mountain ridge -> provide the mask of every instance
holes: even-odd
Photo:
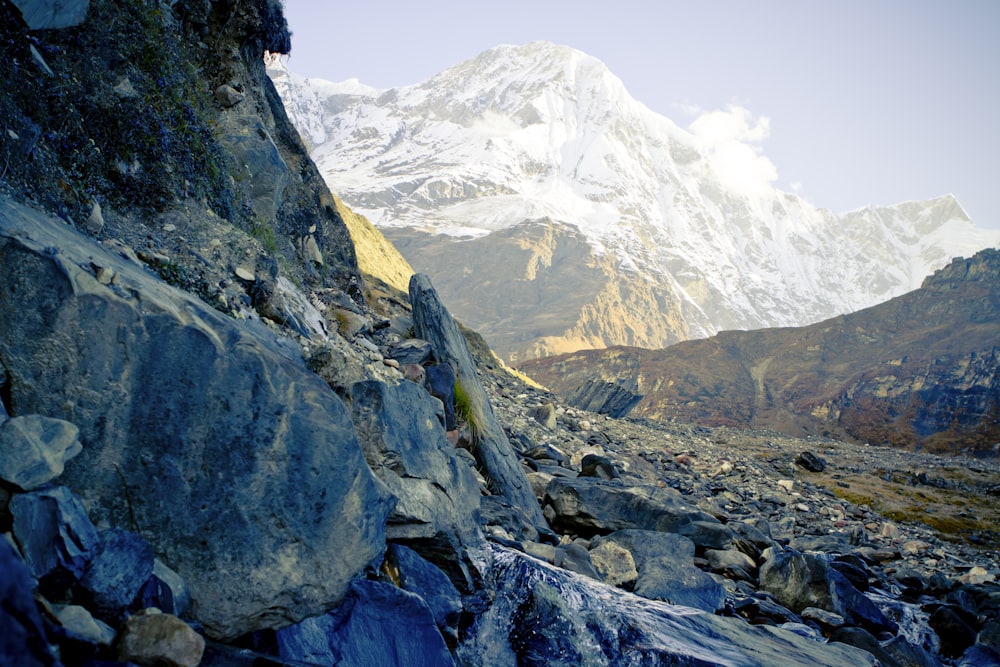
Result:
[[[404,254],[416,270],[428,273],[460,319],[483,333],[503,357],[514,360],[563,352],[575,346],[624,344],[656,347],[725,330],[801,325],[878,303],[917,287],[924,276],[952,259],[1000,242],[1000,231],[978,229],[952,195],[891,206],[866,206],[838,215],[771,187],[768,180],[735,179],[721,149],[632,99],[622,83],[599,61],[571,48],[536,42],[522,47],[498,46],[416,85],[379,91],[299,79],[275,59],[268,67],[290,116],[311,144],[313,157],[331,188],[397,243],[406,238]],[[612,327],[580,337],[592,317],[584,306],[539,314],[530,300],[510,304],[505,313],[482,317],[461,293],[469,286],[464,267],[478,264],[484,252],[501,253],[493,273],[482,278],[497,285],[532,281],[523,253],[508,250],[507,230],[547,218],[586,240],[592,251],[574,258],[590,268],[588,304],[597,304],[601,295],[649,291],[666,294],[667,310],[642,313],[651,326]],[[550,278],[545,296],[526,288],[539,301],[554,301],[574,286],[565,276],[579,269],[556,263],[542,267]],[[622,306],[605,312],[611,320],[630,320]],[[544,245],[544,238],[522,235],[521,246]],[[735,146],[759,158],[755,145],[743,143]],[[516,331],[504,333],[510,322],[520,322]]]
[[[659,351],[619,347],[527,361],[519,368],[554,391],[570,396],[595,378],[641,396],[631,415],[653,419],[675,419],[708,425],[773,429],[796,437],[817,436],[950,453],[995,454],[1000,435],[1000,317],[1000,251],[988,248],[969,259],[960,258],[925,279],[921,288],[881,304],[805,327],[722,332],[709,339],[683,342]]]

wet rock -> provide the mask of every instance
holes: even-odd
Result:
[[[119,659],[150,667],[197,667],[201,661],[205,646],[205,640],[188,625],[175,616],[163,613],[156,609],[146,609],[131,616],[126,620],[118,644],[118,653]]]
[[[31,575],[11,544],[0,535],[0,599],[3,603],[0,607],[0,653],[0,664],[23,667],[54,667],[62,664],[52,656],[47,643],[45,630],[34,599]]]
[[[91,522],[80,499],[67,488],[59,486],[15,495],[10,503],[10,510],[13,516],[13,534],[22,551],[28,570],[42,585],[43,590],[57,590],[68,586],[83,576],[88,562],[100,542],[97,531]]]
[[[279,657],[285,660],[309,664],[364,665],[410,665],[416,667],[438,667],[454,664],[443,638],[437,629],[432,613],[420,597],[389,584],[365,580],[357,580],[352,583],[344,602],[335,610],[325,615],[307,619],[295,625],[277,630]]]
[[[628,529],[638,529],[660,531],[674,531],[694,521],[716,521],[713,517],[687,503],[678,492],[672,489],[653,486],[623,486],[592,478],[557,478],[552,480],[546,490],[544,502],[552,507],[554,514],[553,527],[562,531],[590,535]]]
[[[82,451],[82,446],[78,439],[79,429],[71,423],[60,419],[54,419],[38,415],[26,415],[0,421],[0,477],[24,490],[32,490],[62,475],[65,463]]]
[[[0,208],[0,265],[18,267],[4,276],[6,289],[0,291],[0,356],[9,379],[6,397],[23,412],[72,417],[86,446],[67,466],[60,480],[84,498],[94,521],[112,526],[138,526],[165,560],[174,566],[191,588],[196,617],[213,637],[229,638],[317,613],[339,602],[350,580],[384,550],[384,529],[390,496],[365,465],[348,409],[332,389],[302,364],[301,350],[275,338],[267,329],[226,317],[190,294],[183,293],[54,219],[6,201]],[[116,270],[118,291],[101,286],[85,268],[93,262]]]
[[[631,665],[705,664],[764,665],[802,665],[836,667],[869,667],[875,664],[870,654],[842,644],[822,644],[779,629],[760,630],[749,626],[745,621],[683,610],[619,591],[609,597],[605,585],[543,565],[526,556],[494,548],[494,568],[490,578],[495,600],[470,629],[455,653],[460,664],[553,666],[567,667],[585,664]]]
[[[476,440],[473,451],[480,468],[490,485],[490,491],[506,498],[511,504],[522,509],[537,527],[546,528],[546,523],[519,461],[503,430],[498,423],[488,396],[478,378],[475,365],[467,343],[454,320],[440,300],[428,277],[422,274],[416,274],[410,279],[409,292],[416,336],[432,342],[436,359],[442,362],[454,362],[456,366],[456,382],[460,384],[467,400],[470,418],[475,422]]]
[[[130,531],[114,528],[100,532],[100,541],[80,582],[80,586],[88,595],[93,605],[93,609],[103,616],[109,618],[124,610],[132,602],[136,595],[153,573],[154,565],[153,548],[141,536]]]
[[[434,412],[430,396],[423,388],[408,382],[390,385],[374,380],[356,383],[351,390],[354,423],[369,466],[399,500],[389,516],[385,532],[389,540],[431,540],[440,552],[450,554],[449,559],[460,559],[463,547],[479,541],[477,512],[480,505],[480,490],[469,467],[457,459]]]
[[[454,585],[444,572],[409,548],[398,544],[391,544],[387,550],[386,567],[394,571],[399,587],[420,597],[430,610],[440,632],[452,641],[457,641],[458,622],[462,609],[461,595]]]
[[[811,472],[820,473],[826,469],[826,461],[821,457],[809,451],[802,451],[795,459],[796,464]]]

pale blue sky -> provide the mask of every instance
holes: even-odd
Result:
[[[546,40],[580,49],[604,61],[635,98],[686,128],[694,119],[692,108],[709,111],[737,105],[748,110],[754,119],[769,118],[769,135],[756,145],[778,170],[777,188],[798,192],[815,205],[842,212],[869,204],[883,205],[953,193],[980,227],[1000,228],[1000,0],[766,0],[618,1],[506,0],[494,3],[440,0],[331,3],[314,0],[284,0],[285,12],[293,36],[288,68],[300,75],[338,81],[353,77],[379,89],[414,84],[494,46]]]

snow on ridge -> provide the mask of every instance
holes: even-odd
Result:
[[[334,84],[284,77],[279,88],[293,122],[311,138],[314,158],[332,190],[378,225],[431,229],[457,238],[484,235],[532,219],[546,217],[577,226],[596,251],[614,253],[623,266],[661,276],[683,301],[728,314],[716,323],[717,328],[796,325],[868,306],[919,286],[925,276],[955,256],[1000,243],[1000,231],[977,228],[952,195],[884,207],[866,206],[838,215],[771,186],[766,162],[743,155],[759,173],[741,186],[739,175],[725,174],[709,134],[686,130],[636,101],[601,61],[569,47],[536,42],[522,46],[500,45],[415,85],[378,92],[355,81]],[[768,128],[745,117],[744,136],[759,138]]]

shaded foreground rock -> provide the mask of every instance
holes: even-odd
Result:
[[[0,290],[0,360],[7,373],[12,414],[36,413],[69,419],[79,427],[84,451],[70,462],[61,479],[87,501],[93,521],[137,529],[191,586],[194,615],[213,637],[230,638],[258,628],[284,624],[327,609],[342,599],[350,579],[382,552],[390,497],[365,465],[348,410],[333,391],[265,331],[255,332],[95,245],[60,222],[4,199],[0,200],[0,265],[5,266],[4,289]],[[114,269],[115,284],[102,286],[91,273],[94,264]]]
[[[389,584],[373,581],[360,580],[353,582],[343,604],[337,609],[323,616],[313,618],[277,631],[279,654],[282,659],[310,664],[332,664],[359,667],[371,665],[406,665],[416,667],[440,667],[454,664],[443,638],[436,629],[433,616],[420,597]]]
[[[529,557],[497,548],[493,549],[493,582],[497,592],[495,602],[477,621],[465,642],[458,647],[457,658],[493,666],[609,664],[626,667],[652,665],[730,665],[734,667],[768,665],[850,667],[874,666],[875,662],[870,653],[842,644],[823,644],[777,628],[749,626],[739,619],[725,618],[645,599],[548,566]]]
[[[61,664],[51,654],[43,639],[45,632],[32,593],[31,575],[11,544],[0,536],[0,599],[3,603],[0,607],[0,653],[0,664],[27,667],[48,667]]]

